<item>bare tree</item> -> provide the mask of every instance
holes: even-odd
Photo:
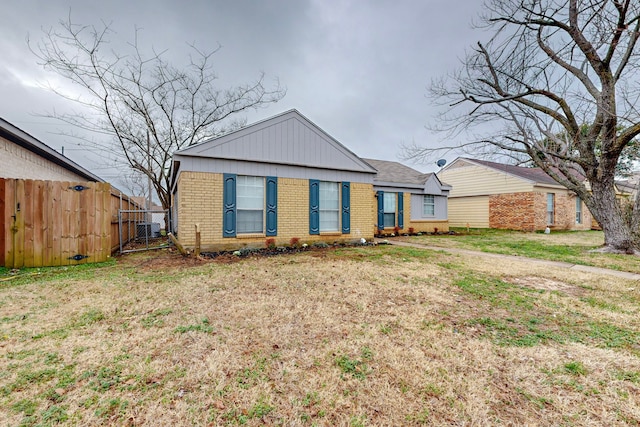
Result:
[[[244,121],[238,118],[238,113],[279,101],[286,93],[277,82],[272,89],[265,88],[263,73],[254,82],[225,89],[216,88],[217,77],[211,66],[211,59],[219,48],[206,53],[191,45],[188,65],[183,68],[176,67],[165,60],[162,52],[153,51],[150,57],[145,57],[137,41],[138,31],[133,42],[128,44],[131,52],[127,55],[117,53],[110,49],[109,36],[113,33],[107,24],[99,28],[74,24],[70,19],[60,22],[60,28],[47,30],[42,40],[34,46],[30,42],[30,47],[46,70],[50,70],[67,79],[82,90],[80,94],[49,86],[57,94],[76,103],[81,108],[73,112],[53,112],[51,116],[84,130],[106,136],[110,146],[101,148],[108,150],[115,147],[131,168],[149,177],[160,202],[165,209],[170,206],[170,163],[173,152],[244,125]]]
[[[438,149],[477,148],[517,159],[530,161],[581,198],[604,230],[606,250],[629,253],[637,251],[640,244],[640,199],[636,199],[630,215],[626,215],[616,197],[614,178],[621,154],[640,132],[639,98],[640,94],[638,38],[640,34],[640,2],[628,0],[487,0],[480,25],[493,34],[487,43],[480,43],[467,55],[458,71],[431,84],[430,93],[447,108],[440,118],[440,130],[449,130],[448,137],[455,138],[467,131],[470,142],[449,145]],[[434,149],[413,146],[407,147],[404,155],[420,159],[434,154]]]

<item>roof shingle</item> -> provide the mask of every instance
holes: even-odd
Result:
[[[378,172],[373,182],[386,182],[423,185],[431,175],[430,173],[422,173],[398,162],[392,161],[369,159],[362,159],[375,168]]]

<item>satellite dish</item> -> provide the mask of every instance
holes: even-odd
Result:
[[[446,164],[447,161],[444,159],[439,159],[436,163],[437,166],[441,168],[442,167]]]

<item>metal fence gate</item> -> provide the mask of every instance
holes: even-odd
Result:
[[[170,215],[169,210],[156,209],[146,210],[126,210],[120,209],[118,215],[118,224],[120,240],[120,253],[125,253],[165,248],[171,245],[168,235],[168,230],[170,230]]]

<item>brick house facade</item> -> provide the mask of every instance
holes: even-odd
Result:
[[[434,229],[446,230],[446,196],[449,190],[441,191],[442,184],[433,177],[425,175],[420,183],[392,183],[376,181],[379,171],[364,159],[360,158],[294,109],[222,136],[174,153],[172,172],[172,196],[173,230],[182,244],[187,248],[195,246],[195,226],[199,225],[202,250],[231,250],[246,247],[264,247],[267,241],[279,246],[289,245],[293,240],[309,244],[320,241],[328,243],[371,240],[381,227],[378,218],[379,196],[384,190],[387,200],[393,199],[395,204],[386,206],[386,218],[394,223],[388,230],[412,228],[416,231]],[[423,196],[432,189],[433,197],[445,198],[437,203],[438,208],[431,216],[413,215],[418,202],[422,208]]]
[[[370,197],[372,193],[372,184],[364,183],[350,183],[350,233],[339,231],[309,234],[309,210],[303,207],[309,206],[309,180],[290,178],[279,178],[277,182],[278,216],[278,230],[276,236],[267,236],[265,232],[255,233],[237,234],[233,237],[225,237],[222,231],[224,227],[223,212],[223,173],[184,172],[179,175],[177,186],[180,190],[173,201],[177,206],[178,224],[177,233],[183,246],[191,247],[195,246],[195,223],[200,225],[203,246],[212,250],[230,250],[245,247],[264,247],[267,238],[272,239],[277,246],[287,246],[295,237],[302,243],[310,244],[317,241],[323,241],[328,243],[357,241],[361,238],[371,239],[373,235],[371,226],[374,221],[373,206]]]
[[[554,192],[555,206],[553,223],[547,221],[547,193],[537,192],[523,192],[518,193],[497,194],[489,196],[489,228],[531,231],[542,230],[546,228],[568,230],[587,230],[592,228],[592,220],[590,212],[583,205],[580,223],[576,217],[576,196],[568,193]]]
[[[539,168],[528,168],[472,159],[458,158],[448,165],[438,175],[453,187],[449,199],[449,222],[452,227],[462,227],[508,229],[528,231],[544,230],[546,228],[562,230],[587,230],[592,228],[592,216],[582,201],[574,193],[557,183]]]

